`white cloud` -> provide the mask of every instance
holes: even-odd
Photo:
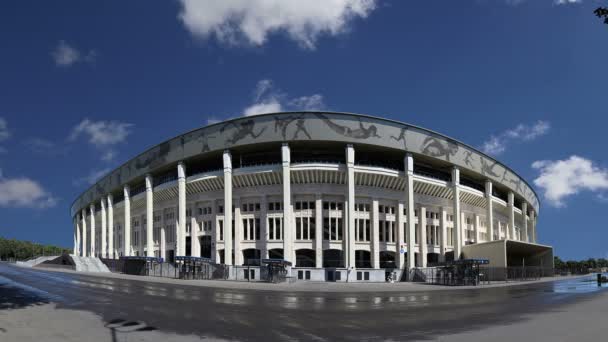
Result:
[[[243,115],[248,116],[267,113],[271,113],[285,111],[293,111],[302,110],[309,111],[320,110],[324,108],[323,96],[319,94],[314,94],[310,96],[303,96],[294,98],[290,98],[287,94],[276,88],[271,80],[266,79],[258,81],[254,94],[254,103],[243,110]]]
[[[86,118],[74,127],[70,136],[69,140],[76,140],[79,136],[83,134],[87,136],[90,143],[98,147],[113,145],[119,143],[124,142],[131,131],[130,129],[133,125],[129,123],[114,121],[93,121]]]
[[[565,160],[547,161],[549,160],[537,161],[532,164],[533,168],[539,170],[540,174],[534,181],[534,184],[542,189],[545,197],[551,205],[559,207],[564,205],[564,198],[578,193],[585,190],[595,192],[599,192],[608,190],[608,169],[603,169],[595,166],[591,160],[574,155]],[[604,196],[601,192],[599,196]]]
[[[87,138],[89,143],[101,150],[102,154],[101,159],[108,162],[113,160],[116,155],[116,153],[111,147],[117,144],[125,142],[128,136],[130,135],[133,124],[115,121],[93,121],[86,118],[73,128],[68,140],[74,141],[83,135]]]
[[[84,184],[92,185],[94,184],[104,176],[111,171],[111,168],[102,168],[104,169],[97,170],[93,170],[87,175],[83,177],[76,179],[72,182],[74,186],[80,186]]]
[[[182,7],[178,17],[189,31],[194,35],[205,39],[213,35],[220,42],[232,45],[237,45],[244,43],[257,46],[263,45],[267,40],[269,33],[283,32],[300,45],[309,49],[314,49],[317,39],[322,35],[334,36],[348,30],[350,22],[356,18],[366,18],[377,6],[377,0],[224,0],[220,1],[212,0],[180,0]]]
[[[280,103],[274,100],[269,101],[271,102],[266,102],[256,103],[246,108],[243,113],[244,116],[249,116],[267,113],[273,113],[282,111],[282,107]]]
[[[95,50],[89,50],[89,52],[83,55],[78,49],[66,43],[64,40],[60,40],[57,45],[51,52],[51,56],[52,56],[56,65],[62,67],[67,67],[79,62],[86,62],[91,63],[95,61],[97,54]]]
[[[539,120],[535,124],[531,125],[520,124],[516,127],[508,130],[498,135],[492,136],[486,141],[481,146],[482,151],[488,154],[497,155],[505,151],[509,143],[516,141],[530,141],[548,133],[550,129],[550,123],[545,121]]]
[[[554,3],[560,5],[569,4],[582,3],[582,0],[555,0]]]
[[[37,182],[28,178],[23,177],[17,178],[4,178],[0,169],[0,207],[42,208],[54,207],[58,201]]]

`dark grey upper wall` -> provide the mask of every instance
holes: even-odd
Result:
[[[348,143],[362,143],[400,149],[451,163],[463,169],[470,170],[506,187],[525,199],[539,213],[539,201],[535,193],[524,180],[507,167],[494,159],[467,145],[435,132],[425,129],[390,120],[357,114],[321,112],[303,112],[301,113],[280,113],[243,117],[197,129],[161,143],[127,162],[104,177],[75,200],[71,208],[72,215],[107,193],[121,189],[124,184],[166,165],[211,151],[219,151],[242,145],[270,142],[315,140],[322,141],[336,141]]]

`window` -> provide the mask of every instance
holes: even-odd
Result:
[[[282,222],[283,218],[279,217],[269,217],[268,220],[268,226],[269,240],[281,240],[282,238]]]
[[[253,241],[260,239],[260,218],[243,218],[242,221],[243,240]]]
[[[219,228],[219,240],[222,241],[224,240],[224,224],[223,226],[224,221],[222,220],[218,220]]]
[[[222,214],[224,213],[224,209],[222,205],[219,205],[218,208],[218,213]]]
[[[361,219],[355,219],[355,237],[356,241],[361,242],[369,242],[371,238],[370,224],[370,220],[368,219],[363,219],[359,218]]]

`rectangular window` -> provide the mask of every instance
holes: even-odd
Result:
[[[259,218],[255,218],[255,240],[260,240],[260,220]]]
[[[324,219],[323,217],[323,231],[324,237],[323,235],[324,240],[330,240],[330,227],[329,218],[325,217]],[[325,203],[327,203],[326,201]]]
[[[297,240],[301,240],[302,238],[301,228],[302,229],[301,219],[300,217],[296,217],[295,221],[296,225],[295,224],[296,232],[296,238]],[[297,203],[299,203],[298,201]]]
[[[269,218],[268,221],[268,226],[269,240],[273,240],[275,239],[274,228],[274,218]]]
[[[224,221],[223,220],[219,220],[219,240],[222,241],[224,240],[224,224],[223,226]]]

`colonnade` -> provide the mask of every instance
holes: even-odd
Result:
[[[414,195],[414,156],[408,152],[403,161],[404,165],[405,189],[402,200],[398,201],[395,234],[396,252],[395,261],[399,268],[404,267],[407,259],[407,267],[426,266],[428,247],[426,243],[426,206],[415,206]],[[85,256],[98,256],[102,258],[118,258],[113,244],[114,238],[114,206],[112,193],[100,198],[101,232],[100,252],[95,251],[95,202],[89,205],[90,216],[87,216],[85,207],[74,219],[74,254]],[[243,264],[240,225],[236,223],[234,241],[232,234],[233,178],[232,155],[227,149],[223,154],[224,252],[224,263],[239,265]],[[344,221],[345,225],[343,249],[346,267],[355,267],[355,206],[356,202],[355,161],[355,148],[348,144],[345,148],[346,162],[346,185],[344,191]],[[293,233],[295,229],[293,214],[291,186],[291,154],[289,145],[285,143],[281,148],[283,234],[283,251],[285,259],[295,264],[294,239]],[[175,232],[176,256],[186,255],[186,164],[180,161],[177,165],[177,221]],[[464,214],[461,209],[461,198],[460,170],[453,166],[451,174],[451,181],[448,185],[452,191],[453,228],[452,233],[453,249],[455,258],[460,257],[465,241],[463,236]],[[145,243],[147,256],[154,256],[153,228],[154,224],[154,184],[152,175],[148,173],[145,177],[146,228],[146,239]],[[124,240],[123,256],[132,256],[131,239],[131,193],[129,185],[125,185],[123,189],[124,201]],[[493,183],[488,179],[485,184],[487,241],[495,240]],[[374,219],[371,223],[371,261],[373,268],[379,268],[379,250],[378,201],[373,201],[371,210]],[[522,236],[521,241],[536,242],[536,220],[533,210],[528,217],[528,204],[523,201],[521,209],[523,217]],[[322,229],[321,194],[317,194],[315,219],[317,232],[314,247],[316,252],[318,268],[322,246]],[[442,259],[448,247],[447,210],[441,210],[439,242]],[[511,191],[508,195],[508,225],[507,238],[515,239],[515,197]],[[479,242],[480,216],[474,215],[474,241]],[[418,235],[418,263],[411,257],[406,258],[404,254],[414,255],[415,235]],[[160,245],[160,255],[165,256],[165,231],[161,228]],[[214,235],[216,245],[220,239]],[[414,213],[419,209],[418,220]]]

